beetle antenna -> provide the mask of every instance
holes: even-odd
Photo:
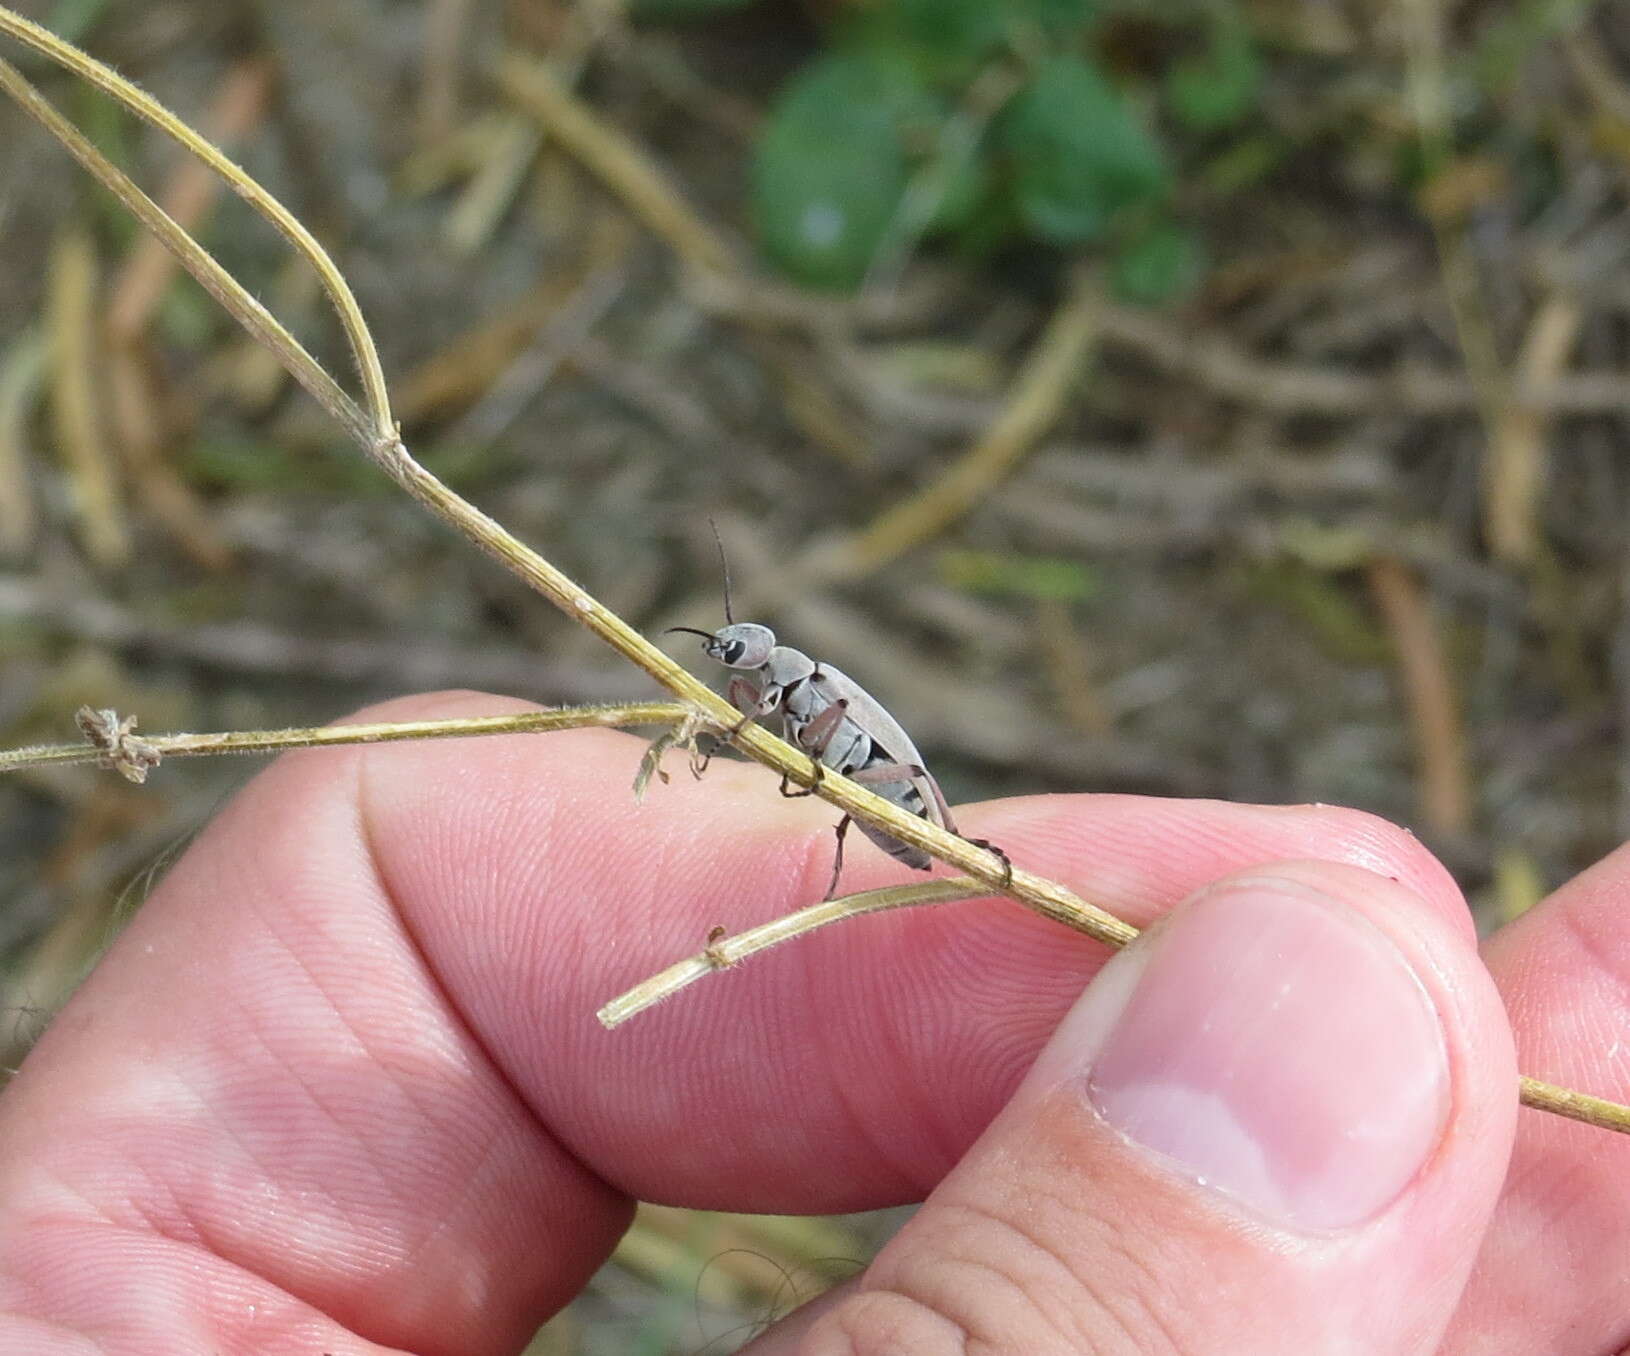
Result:
[[[673,626],[665,629],[664,634],[679,632],[693,634],[708,640],[713,640],[713,634],[699,629],[686,626]]]
[[[715,520],[709,516],[708,521],[714,535],[721,563],[724,587],[724,606],[727,624],[733,624],[730,575],[724,546]]]

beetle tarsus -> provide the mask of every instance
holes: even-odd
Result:
[[[699,748],[693,746],[690,759],[690,770],[694,779],[700,781],[705,774],[712,760],[717,749],[717,744],[706,753],[702,753]]]
[[[845,813],[835,829],[836,848],[831,879],[822,902],[830,900],[835,896],[841,873],[844,854],[844,840],[853,817]]]
[[[797,790],[790,790],[790,777],[786,772],[782,774],[779,790],[781,795],[786,798],[803,798],[815,795],[826,774],[825,766],[816,758],[812,758],[811,780],[808,786]]]
[[[1005,889],[1011,886],[1013,878],[1013,864],[1009,855],[1000,847],[988,839],[968,837],[967,842],[990,853],[999,859],[1004,867],[1001,887]]]
[[[747,712],[738,722],[722,735],[713,736],[713,747],[705,754],[694,754],[691,761],[692,776],[699,780],[706,772],[718,750],[731,742],[754,720],[756,712]]]

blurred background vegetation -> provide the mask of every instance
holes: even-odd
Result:
[[[1568,0],[805,0],[146,0],[51,0],[17,7],[133,76],[248,164],[335,252],[378,336],[409,443],[430,466],[645,629],[720,617],[709,514],[729,546],[743,614],[854,673],[896,710],[956,799],[1058,789],[1349,803],[1411,825],[1449,864],[1492,925],[1630,835],[1630,463],[1624,453],[1630,350],[1630,7]],[[80,703],[137,711],[147,731],[317,723],[398,691],[472,685],[557,703],[646,695],[648,684],[403,500],[41,131],[0,110],[0,746],[68,738]],[[167,767],[142,789],[79,769],[35,771],[0,783],[0,1063],[10,1065],[177,848],[251,769],[200,760]],[[858,1266],[890,1220],[756,1221],[649,1211],[583,1302],[539,1336],[538,1352],[726,1351],[776,1312]],[[347,365],[314,283],[264,226],[159,138],[38,61],[6,52],[338,371]]]

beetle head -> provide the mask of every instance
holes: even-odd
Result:
[[[767,662],[776,644],[774,633],[767,627],[754,623],[731,623],[713,634],[688,627],[672,627],[669,631],[680,631],[701,636],[705,641],[704,652],[711,658],[729,667],[737,669],[758,669]]]
[[[774,633],[767,627],[754,623],[733,623],[722,628],[712,636],[704,648],[708,655],[729,667],[740,669],[758,669],[767,662],[776,644]]]

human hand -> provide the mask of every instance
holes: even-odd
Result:
[[[628,790],[640,745],[627,735],[588,732],[307,752],[281,759],[237,797],[163,882],[0,1097],[0,1354],[513,1352],[606,1258],[639,1199],[729,1210],[828,1213],[927,1199],[862,1276],[796,1312],[761,1338],[754,1352],[1595,1352],[1624,1343],[1630,1145],[1601,1131],[1518,1110],[1509,1008],[1526,1071],[1611,1096],[1629,1086],[1630,857],[1618,853],[1496,938],[1480,963],[1465,906],[1447,875],[1408,834],[1357,812],[1079,795],[1000,802],[963,816],[1024,865],[1141,925],[1171,917],[1102,971],[1102,948],[997,900],[884,915],[800,939],[609,1033],[592,1016],[606,998],[699,946],[714,923],[760,921],[818,898],[831,865],[830,806],[776,797],[761,768],[717,762],[701,788],[680,777],[637,807]],[[448,695],[391,703],[374,720],[520,709],[488,696]],[[844,888],[865,889],[899,874],[880,854],[853,852]]]

